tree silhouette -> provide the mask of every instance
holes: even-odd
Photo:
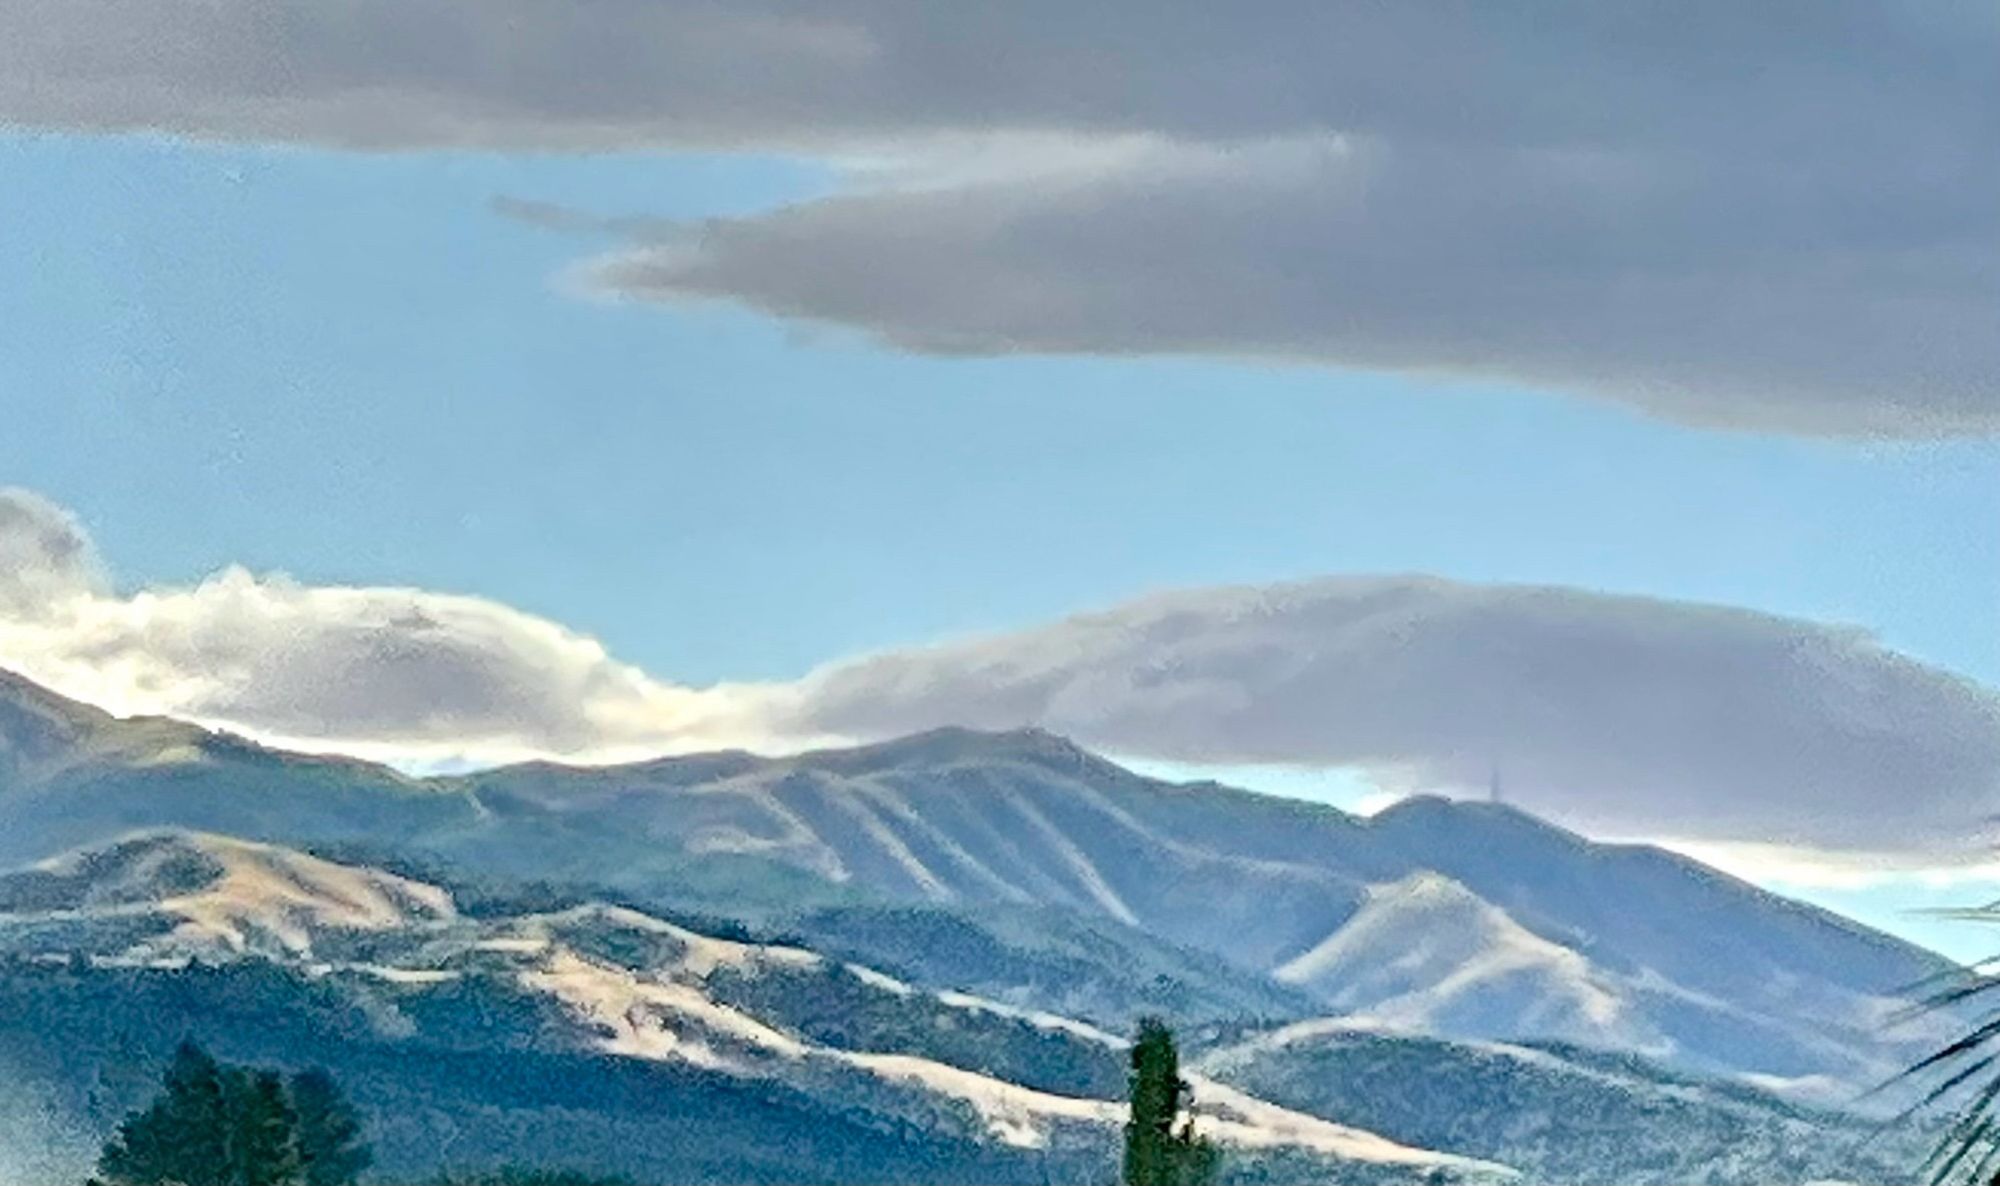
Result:
[[[232,1095],[236,1096],[231,1118],[231,1186],[295,1186],[302,1181],[303,1168],[298,1139],[298,1118],[287,1093],[284,1078],[274,1070],[238,1071],[231,1076]]]
[[[206,1052],[186,1041],[176,1051],[166,1073],[161,1094],[149,1107],[125,1119],[102,1153],[98,1169],[105,1179],[134,1186],[162,1186],[168,1182],[196,1186],[220,1185],[227,1165],[230,1124],[225,1071]]]
[[[192,1043],[183,1043],[172,1058],[158,1096],[144,1109],[126,1118],[102,1152],[98,1168],[102,1179],[117,1186],[349,1186],[372,1160],[362,1139],[359,1118],[325,1071],[309,1070],[288,1080],[276,1071],[222,1065]]]
[[[1219,1166],[1219,1152],[1212,1143],[1194,1133],[1192,1117],[1180,1118],[1189,1087],[1179,1074],[1177,1051],[1172,1032],[1157,1018],[1143,1018],[1130,1056],[1131,1068],[1129,1083],[1130,1116],[1125,1131],[1123,1178],[1124,1186],[1204,1186],[1214,1180]]]
[[[317,1067],[294,1076],[290,1083],[290,1098],[297,1117],[297,1143],[302,1166],[302,1180],[305,1186],[349,1186],[373,1163],[372,1153],[363,1142],[360,1118],[340,1092],[331,1075]]]
[[[2000,1011],[1978,1010],[1968,1029],[1874,1090],[1881,1091],[1900,1084],[1928,1084],[1928,1088],[1888,1124],[1900,1124],[1935,1107],[1950,1107],[1956,1113],[1919,1169],[1918,1176],[1938,1186],[2000,1186]],[[1967,1009],[1990,1004],[2000,985],[2000,955],[1941,974],[1910,989],[1923,994],[1918,1004],[1903,1014],[1903,1021],[1925,1013],[1953,1012],[1963,1016]],[[2000,901],[1983,906],[1943,912],[1943,916],[1969,921],[2000,922]]]

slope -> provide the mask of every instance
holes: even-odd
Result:
[[[1362,909],[1319,945],[1276,969],[1277,980],[1306,988],[1342,1012],[1407,1029],[1470,1035],[1535,1034],[1638,1047],[1659,1040],[1636,1021],[1624,988],[1576,952],[1528,932],[1504,912],[1443,875],[1426,871],[1387,885],[1372,887]]]
[[[1448,1042],[1433,1038],[1383,1033],[1336,1019],[1226,1039],[1197,1057],[1201,1071],[1289,1107],[1350,1118],[1398,1139],[1508,1162],[1534,1181],[1583,1181],[1611,1184],[1842,1180],[1907,1182],[1923,1157],[1930,1136],[1915,1128],[1876,1133],[1868,1123],[1840,1113],[1803,1108],[1742,1084],[1678,1075],[1638,1057],[1608,1058],[1567,1046]]]
[[[1389,886],[1430,871],[1464,888],[1452,924],[1484,926],[1487,943],[1534,957],[1497,977],[1445,959],[1397,991],[1411,1022],[1478,1036],[1569,1039],[1660,1053],[1685,1066],[1851,1090],[1871,1084],[1933,1036],[1884,1030],[1902,988],[1944,968],[1935,956],[1824,912],[1785,900],[1656,848],[1597,844],[1509,808],[1418,798],[1364,821],[1330,808],[1204,784],[1176,785],[1143,778],[1045,733],[943,730],[878,745],[769,759],[734,752],[585,770],[538,763],[450,779],[412,780],[364,763],[292,756],[178,725],[171,747],[144,742],[160,722],[119,722],[24,691],[17,681],[0,687],[21,735],[8,744],[34,759],[0,781],[0,860],[26,860],[142,827],[173,825],[298,846],[359,845],[498,885],[563,884],[647,906],[665,904],[847,938],[850,955],[909,951],[896,927],[970,927],[984,949],[1023,952],[1021,918],[1081,918],[1107,942],[1071,930],[1066,951],[1095,948],[1086,992],[1062,995],[1060,979],[1027,972],[1012,979],[939,958],[905,959],[902,969],[928,985],[998,991],[1016,1003],[1091,1012],[1112,1021],[1147,998],[1109,990],[1121,959],[1183,983],[1200,1009],[1295,1016],[1360,1002],[1347,975],[1306,974],[1351,946],[1383,949],[1339,934]],[[1616,998],[1615,1025],[1586,1005],[1600,989]],[[1254,986],[1284,969],[1297,991]]]
[[[469,918],[436,886],[214,835],[139,835],[0,877],[0,1048],[15,1082],[61,1103],[71,1125],[95,1137],[144,1087],[134,1070],[187,1031],[236,1056],[283,1063],[326,1062],[356,1082],[382,1138],[386,1173],[434,1173],[442,1137],[460,1166],[518,1156],[524,1134],[541,1133],[586,1169],[685,1180],[807,1180],[841,1166],[847,1180],[1022,1181],[1094,1174],[1112,1161],[1121,1116],[1122,1044],[1085,1024],[955,994],[934,994],[810,951],[709,936],[626,908],[596,904],[500,918]],[[1417,1149],[1202,1082],[1197,1116],[1244,1174],[1299,1173],[1362,1182],[1412,1172],[1493,1177],[1499,1168]]]

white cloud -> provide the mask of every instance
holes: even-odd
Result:
[[[1824,851],[1745,841],[1690,842],[1652,838],[1659,844],[1747,881],[1792,892],[1822,890],[1861,891],[1893,889],[1960,890],[1970,887],[1970,901],[1982,901],[1978,888],[2000,885],[2000,864],[1991,849],[1946,854],[1957,859],[1940,864],[1925,864],[1908,853],[1890,854],[1861,851]]]
[[[1283,1],[1220,7],[1035,1],[976,7],[889,0],[833,0],[806,8],[773,0],[611,0],[580,6],[525,0],[356,0],[327,6],[234,0],[0,0],[0,123],[396,148],[469,145],[576,150],[707,146],[814,154],[862,167],[857,191],[767,216],[691,227],[670,248],[643,242],[602,275],[643,298],[717,298],[847,326],[917,350],[1207,354],[1497,378],[1585,393],[1684,422],[1831,435],[1992,433],[2000,424],[2000,156],[2000,18],[1991,6],[1886,0],[1614,6],[1574,0],[1505,5]]]
[[[1397,792],[1379,791],[1364,795],[1354,808],[1354,814],[1371,817],[1394,806],[1409,796]]]
[[[989,727],[1038,724],[1105,750],[1182,761],[1352,767],[1367,771],[1384,790],[1485,790],[1497,762],[1511,802],[1601,834],[1751,841],[1797,847],[1985,860],[2000,799],[2000,698],[1989,689],[1884,648],[1865,632],[1738,609],[1548,587],[1475,585],[1422,577],[1361,577],[1165,594],[1023,632],[836,663],[799,683],[784,726],[875,737],[947,723]]]
[[[1367,777],[1381,792],[1483,791],[1497,762],[1512,802],[1595,833],[1739,846],[1718,860],[1815,850],[1897,868],[1989,863],[2000,784],[2000,695],[1885,648],[1864,632],[1737,609],[1547,587],[1474,585],[1423,577],[1357,577],[1161,594],[1029,630],[837,661],[791,683],[685,688],[615,660],[597,641],[491,601],[411,589],[315,587],[231,568],[195,586],[110,593],[72,516],[44,501],[16,493],[0,501],[0,664],[113,711],[180,714],[280,742],[415,762],[553,755],[595,761],[729,745],[775,750],[892,736],[941,725],[1049,727],[1099,749],[1157,763],[1338,769]]]
[[[227,727],[273,741],[407,760],[430,760],[465,755],[493,761],[539,753],[614,758],[741,741],[738,702],[727,688],[698,692],[658,681],[608,656],[600,644],[551,622],[484,599],[411,589],[316,587],[231,567],[192,587],[157,587],[121,597],[103,587],[87,538],[70,514],[32,495],[0,495],[0,614],[0,662],[59,691],[123,714],[171,714]]]

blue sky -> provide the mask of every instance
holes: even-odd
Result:
[[[1990,608],[2000,557],[1991,544],[2000,462],[1992,443],[1848,444],[1666,425],[1625,409],[1520,389],[1307,368],[1205,361],[911,358],[840,331],[793,329],[738,310],[583,299],[561,277],[602,241],[500,217],[492,200],[520,196],[608,214],[728,215],[812,196],[830,183],[812,164],[758,156],[522,157],[458,153],[366,156],[293,148],[191,146],[153,139],[15,135],[1,143],[11,214],[0,266],[13,280],[0,295],[0,473],[79,512],[125,588],[190,583],[232,562],[324,584],[387,584],[476,593],[564,622],[646,669],[689,683],[788,678],[850,653],[1028,624],[1157,588],[1372,571],[1423,571],[1471,580],[1551,582],[1728,603],[1870,626],[1897,648],[1988,682],[2000,682],[2000,626]],[[1961,952],[1984,942],[1975,931],[1903,917],[1904,906],[1964,902],[1966,890],[1902,884],[1866,891],[1813,887],[1816,898]],[[1248,769],[1233,772],[1254,785],[1353,803],[1360,792],[1336,776]]]
[[[787,676],[856,650],[1022,624],[1164,586],[1271,580],[1343,571],[1425,571],[1476,580],[1543,581],[1723,602],[1871,626],[1897,648],[2000,683],[2000,551],[1990,546],[2000,454],[1990,442],[1860,446],[1665,425],[1622,409],[1522,390],[1314,369],[1198,361],[911,358],[836,331],[793,330],[738,311],[579,300],[559,277],[603,243],[498,217],[489,204],[502,195],[558,201],[605,213],[732,214],[815,193],[827,183],[813,167],[771,158],[391,156],[19,135],[2,142],[12,218],[0,246],[0,386],[10,426],[0,453],[8,477],[81,512],[122,583],[189,582],[231,562],[320,582],[408,584],[488,595],[582,628],[633,661],[689,682]]]
[[[1274,6],[1266,23],[1086,20],[1029,5],[996,13],[979,59],[916,10],[833,4],[811,19],[748,7],[621,5],[579,30],[568,10],[442,5],[420,29],[370,7],[345,24],[257,21],[219,0],[201,18],[240,37],[180,37],[162,8],[101,29],[94,8],[46,6],[43,38],[0,54],[0,484],[0,660],[118,710],[174,712],[283,741],[420,763],[870,737],[942,723],[1042,723],[1149,766],[1354,804],[1384,788],[1474,790],[1503,747],[1522,803],[1598,832],[1786,853],[1733,867],[1960,953],[1983,941],[1902,911],[2000,894],[1987,846],[2000,793],[1998,550],[2000,170],[1991,155],[1990,22],[1901,5],[1856,7],[1820,26],[1744,11],[1724,38],[1674,37],[1640,19],[1533,23],[1494,9],[1443,37],[1422,9]]]

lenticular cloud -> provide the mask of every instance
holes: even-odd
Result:
[[[1982,859],[2000,786],[2000,699],[1990,689],[1890,650],[1863,631],[1732,608],[1551,587],[1484,585],[1413,576],[1338,577],[1292,584],[1174,591],[1021,631],[834,661],[794,682],[688,688],[615,660],[598,641],[489,600],[413,589],[317,587],[231,568],[197,585],[112,593],[75,518],[44,500],[16,491],[0,494],[0,665],[115,711],[181,715],[288,744],[413,761],[450,757],[492,762],[540,754],[597,761],[734,745],[777,751],[894,736],[942,725],[1049,728],[1116,755],[1217,764],[1251,763],[1359,769],[1390,790],[1482,789],[1498,765],[1515,802],[1598,832],[1877,854],[1931,862]]]
[[[793,727],[843,735],[885,735],[948,722],[996,728],[1032,722],[1116,753],[1201,762],[1356,767],[1396,790],[1484,790],[1497,765],[1513,801],[1585,827],[1626,835],[1750,839],[1831,849],[1963,852],[1984,857],[1989,814],[2000,799],[2000,699],[1988,688],[1886,649],[1865,632],[1739,609],[1552,587],[1476,585],[1422,577],[1356,577],[1164,594],[1019,633],[873,656],[821,669],[794,689]]]
[[[1940,437],[2000,430],[2000,154],[2000,25],[1991,6],[1903,0],[1615,5],[1573,0],[1526,4],[1262,2],[1230,7],[1038,0],[982,6],[885,2],[429,0],[273,5],[255,0],[13,0],[0,6],[0,124],[385,150],[456,148],[653,152],[700,147],[804,156],[865,175],[845,192],[767,213],[669,228],[640,216],[610,220],[635,241],[595,270],[600,283],[639,300],[713,299],[854,330],[903,349],[951,353],[1197,354],[1511,382],[1613,402],[1681,423],[1822,436]]]

